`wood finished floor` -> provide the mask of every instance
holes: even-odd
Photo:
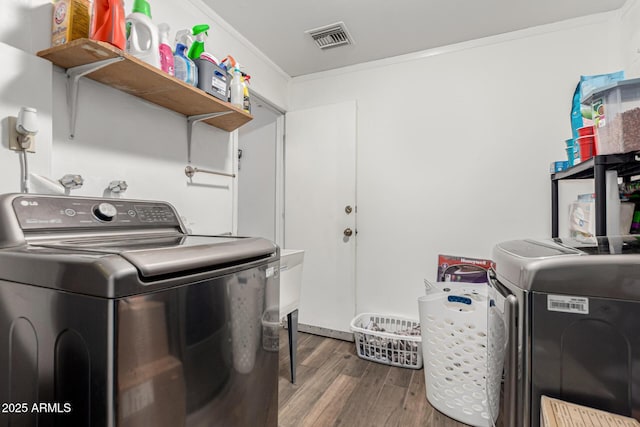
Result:
[[[287,331],[283,329],[280,334],[279,373],[279,427],[323,426],[368,427],[382,426],[389,427],[462,427],[467,426],[445,416],[430,406],[425,396],[424,370],[398,368],[364,360],[357,356],[354,343],[302,333],[298,336],[297,371],[296,385],[290,383]]]

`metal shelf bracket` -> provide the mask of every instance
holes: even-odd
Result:
[[[209,113],[197,115],[187,116],[187,145],[188,143],[187,152],[187,160],[190,165],[191,161],[192,134],[194,124],[201,121],[229,114],[233,111],[223,111],[225,112]]]
[[[80,78],[88,74],[117,62],[124,60],[124,57],[116,57],[84,65],[68,68],[66,71],[67,79],[67,102],[69,107],[70,123],[70,139],[73,139],[75,135],[75,131],[77,112],[77,107],[78,87]]]

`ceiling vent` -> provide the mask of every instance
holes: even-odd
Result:
[[[352,38],[343,22],[339,22],[314,29],[305,31],[305,32],[311,36],[319,48],[324,49],[345,45],[354,44],[353,38]]]

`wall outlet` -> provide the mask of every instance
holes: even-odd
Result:
[[[13,117],[9,116],[8,119],[9,149],[16,151],[21,151],[22,147],[18,141],[18,134],[16,128],[17,117]],[[35,153],[35,135],[31,135],[30,142],[26,150],[28,152]]]

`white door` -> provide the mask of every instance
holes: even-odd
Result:
[[[285,248],[305,249],[303,280],[300,299],[299,324],[347,332],[355,311],[356,192],[356,102],[346,102],[286,113],[285,165]]]
[[[278,136],[281,136],[281,114],[272,110],[257,101],[252,110],[254,119],[239,129],[238,138],[238,147],[241,153],[238,160],[238,182],[237,234],[242,236],[261,237],[280,243],[277,224],[277,216],[281,214],[278,197],[278,176],[278,168],[282,166],[277,158],[278,154],[282,155],[278,147]]]

